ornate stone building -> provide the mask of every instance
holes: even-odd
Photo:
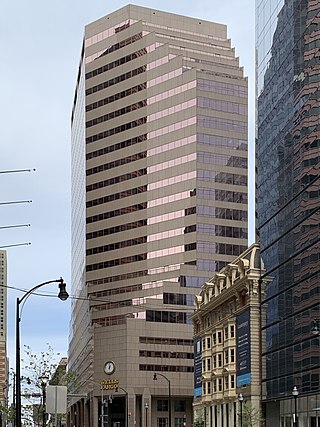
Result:
[[[232,262],[225,267],[203,286],[200,295],[196,296],[196,310],[192,317],[194,327],[195,361],[194,420],[202,420],[204,426],[229,427],[238,425],[238,419],[242,413],[243,417],[251,415],[255,425],[259,425],[261,392],[261,375],[260,354],[261,350],[260,329],[261,318],[260,307],[260,297],[265,284],[259,281],[263,267],[258,244],[253,244]],[[243,401],[239,402],[239,397],[243,396]],[[250,408],[245,414],[244,408]]]

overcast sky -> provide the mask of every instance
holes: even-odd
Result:
[[[36,172],[13,174],[0,174],[1,201],[33,200],[31,204],[1,205],[0,226],[31,223],[31,227],[4,230],[0,229],[0,246],[28,242],[32,245],[8,248],[8,261],[9,265],[8,286],[22,290],[30,289],[38,283],[62,277],[70,284],[70,117],[84,29],[85,25],[127,4],[125,1],[79,0],[2,0],[0,6],[0,29],[1,51],[0,83],[1,145],[1,170],[35,168]],[[226,24],[229,36],[249,80],[250,112],[249,135],[250,151],[250,218],[253,219],[253,186],[254,94],[254,0],[195,0],[166,1],[142,0],[134,4]],[[70,315],[70,302],[62,302],[52,297],[31,295],[23,309],[21,328],[22,344],[30,345],[35,351],[41,351],[47,343],[66,356],[67,350]],[[8,289],[8,352],[13,366],[14,361],[15,319],[15,301],[22,293],[14,289]],[[42,288],[41,294],[57,295],[57,285],[50,285]],[[249,243],[253,242],[253,222],[250,224]]]

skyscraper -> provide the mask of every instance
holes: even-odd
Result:
[[[320,26],[320,1],[276,0],[257,0],[257,50],[258,127],[257,144],[258,168],[258,221],[262,255],[270,282],[262,301],[262,309],[264,321],[262,330],[265,341],[262,364],[263,372],[263,391],[268,425],[288,425],[293,421],[294,425],[319,425],[320,418],[314,409],[320,406],[320,351],[318,334],[320,317],[320,227],[320,130],[319,109],[320,65],[319,60]],[[292,393],[295,386],[299,395],[295,398]]]
[[[89,419],[97,421],[98,412],[115,422],[124,422],[125,407],[132,424],[147,420],[150,426],[166,426],[170,413],[173,425],[190,424],[193,389],[193,363],[192,326],[188,316],[193,310],[194,295],[202,284],[247,247],[247,82],[223,25],[129,5],[86,26],[72,114],[72,250],[73,293],[80,298],[73,303],[69,356],[69,364],[83,382],[82,391],[92,390],[91,400],[72,402],[70,416],[76,425],[87,424]],[[104,394],[113,395],[107,408],[101,405],[102,396],[99,387],[102,381]]]

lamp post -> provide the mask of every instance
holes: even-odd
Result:
[[[169,379],[164,375],[160,373],[154,373],[154,375],[153,380],[157,380],[157,375],[159,375],[163,377],[168,383],[168,404],[169,422],[169,427],[171,427],[171,384]]]
[[[292,394],[294,398],[294,427],[296,427],[298,426],[297,413],[297,400],[299,393],[299,392],[296,386],[294,386],[292,392]]]
[[[20,343],[20,324],[21,320],[20,309],[20,304],[26,300],[34,291],[43,286],[52,283],[59,283],[59,291],[58,298],[64,301],[68,298],[68,294],[66,290],[66,285],[61,277],[60,279],[53,280],[44,282],[37,285],[25,293],[21,298],[17,298],[16,303],[16,383],[15,381],[16,391],[15,405],[16,413],[16,427],[22,427],[21,416],[21,376]]]
[[[115,390],[115,392],[118,392],[118,389],[122,390],[125,394],[125,427],[127,427],[129,426],[128,411],[128,392],[123,388],[119,386],[117,386]]]
[[[244,426],[243,425],[243,402],[244,398],[241,392],[238,397],[238,398],[240,405],[240,427]]]
[[[148,427],[148,411],[149,405],[146,401],[145,406],[145,427]]]
[[[46,376],[44,375],[39,378],[42,391],[42,426],[45,427],[46,425],[46,388],[49,378]]]

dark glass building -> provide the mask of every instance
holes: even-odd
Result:
[[[319,345],[320,291],[320,124],[319,114],[320,100],[320,0],[256,0],[257,99],[257,142],[258,196],[257,200],[258,230],[261,246],[261,255],[264,261],[269,282],[266,292],[262,297],[262,333],[264,345],[262,356],[262,390],[267,425],[320,426],[320,349]],[[295,399],[292,393],[294,386],[299,392]]]

